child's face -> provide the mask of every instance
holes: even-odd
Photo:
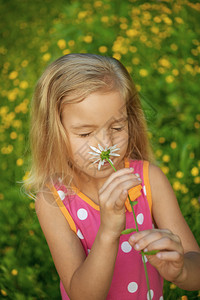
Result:
[[[92,156],[88,152],[92,150],[88,147],[90,146],[98,147],[98,143],[103,147],[117,145],[120,149],[117,153],[121,155],[118,157],[111,157],[116,169],[122,168],[124,164],[123,160],[125,156],[128,145],[128,124],[125,100],[121,96],[119,92],[116,91],[104,94],[98,92],[90,95],[81,102],[72,104],[67,104],[64,108],[62,114],[62,122],[65,129],[67,131],[72,152],[71,160],[73,161],[76,171],[83,172],[90,177],[101,178],[109,176],[113,171],[109,163],[105,163],[98,172],[98,163],[92,164],[93,160],[88,159]]]

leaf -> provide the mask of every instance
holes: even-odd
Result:
[[[137,231],[137,230],[133,228],[128,228],[130,229],[123,230],[121,233],[121,235],[129,234],[135,231]]]
[[[159,250],[153,250],[151,251],[143,252],[144,255],[154,255],[158,253],[159,252],[161,251]]]
[[[131,205],[134,206],[139,202],[137,201],[131,201]]]

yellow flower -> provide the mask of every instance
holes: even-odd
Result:
[[[194,152],[190,152],[189,156],[191,159],[195,159],[193,158],[195,157]]]
[[[27,180],[29,176],[29,172],[27,170],[26,172],[22,179],[23,179],[23,181]]]
[[[140,76],[145,77],[148,75],[148,71],[145,69],[140,69],[139,72]]]
[[[17,166],[22,166],[24,162],[22,158],[19,158],[19,160],[18,158],[16,162]]]
[[[157,157],[160,157],[162,155],[163,151],[159,149],[158,150],[157,149],[155,153]]]
[[[162,58],[158,61],[161,66],[168,68],[170,68],[171,64],[170,64],[169,60],[166,59],[166,58]]]
[[[75,45],[75,41],[73,40],[69,40],[68,43],[69,47],[73,47]]]
[[[133,37],[138,35],[139,32],[135,29],[130,29],[126,31],[126,35],[129,37]]]
[[[103,23],[108,23],[109,19],[109,17],[107,16],[103,16],[102,15],[101,20]]]
[[[163,144],[164,143],[166,139],[164,137],[160,137],[159,139],[159,143]]]
[[[33,236],[34,235],[34,231],[33,230],[29,230],[29,235]]]
[[[7,292],[5,290],[1,289],[1,293],[3,296],[7,296]]]
[[[10,135],[11,140],[12,139],[16,139],[17,137],[17,133],[15,132],[11,132]]]
[[[174,76],[178,76],[179,75],[179,71],[176,69],[174,69],[173,68],[172,73]]]
[[[14,268],[11,272],[12,275],[14,276],[18,275],[18,271],[15,269]]]
[[[181,185],[179,181],[175,181],[173,184],[174,191],[175,189],[177,191],[181,189]]]
[[[199,184],[200,182],[200,176],[198,176],[194,178],[194,182],[195,184]]]
[[[31,209],[35,209],[35,202],[31,202],[29,205],[29,206]]]
[[[51,54],[49,53],[47,53],[43,55],[42,59],[47,62],[48,61],[50,60],[51,56]]]
[[[183,172],[179,171],[176,172],[176,177],[179,178],[183,178],[184,175]]]
[[[175,21],[179,24],[183,24],[184,23],[183,19],[179,17],[175,17]]]
[[[178,47],[177,45],[173,43],[173,44],[170,45],[171,49],[174,51],[175,51],[179,48]]]
[[[26,81],[21,81],[19,87],[23,89],[27,89],[28,87],[28,82]]]
[[[113,54],[113,58],[114,58],[118,60],[122,59],[121,58],[121,54],[119,53],[115,53]]]
[[[132,62],[134,65],[138,65],[140,61],[140,60],[138,57],[134,57],[132,60]]]
[[[84,42],[89,43],[91,43],[93,39],[91,35],[86,35],[88,36],[83,37]]]
[[[170,289],[176,289],[176,285],[172,283],[170,285]]]
[[[68,49],[64,49],[66,50],[63,50],[63,55],[66,55],[71,53],[72,52]]]
[[[175,149],[177,147],[177,143],[175,142],[171,142],[170,146],[171,146],[172,149]]]
[[[170,156],[166,154],[162,157],[162,160],[165,162],[169,162],[170,160]]]
[[[166,166],[162,166],[161,169],[162,170],[164,174],[168,174],[169,172],[169,168]]]
[[[16,71],[12,71],[9,75],[9,79],[13,80],[14,78],[15,80],[18,75],[18,72]]]
[[[58,40],[57,44],[60,49],[62,50],[66,48],[66,41],[63,39],[59,39],[61,40]]]
[[[136,53],[137,52],[137,48],[134,46],[130,46],[129,49],[131,53]]]
[[[155,16],[157,17],[153,17],[155,18],[153,19],[156,23],[160,23],[161,22],[161,18],[159,16]]]
[[[151,32],[155,34],[158,34],[159,32],[159,28],[155,26],[151,27]]]
[[[21,64],[22,67],[26,67],[28,64],[28,60],[23,60]]]
[[[141,86],[137,84],[135,86],[137,91],[140,92],[141,90]]]
[[[193,176],[197,176],[199,173],[199,169],[197,167],[193,167],[191,171],[191,173]]]
[[[184,194],[188,193],[188,189],[184,184],[182,185],[181,186],[181,192]]]
[[[99,48],[99,52],[102,53],[106,53],[108,49],[107,48],[106,46],[100,46]]]
[[[166,82],[168,83],[172,83],[174,81],[174,77],[172,75],[168,75],[165,79]]]
[[[4,196],[1,192],[0,194],[0,200],[3,200],[4,198]]]

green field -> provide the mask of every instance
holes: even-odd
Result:
[[[1,25],[0,61],[1,65],[0,104],[0,225],[1,230],[0,243],[0,299],[30,300],[37,299],[60,299],[59,288],[59,280],[49,250],[38,223],[34,208],[34,201],[27,198],[21,190],[20,182],[28,173],[29,156],[28,139],[30,103],[35,84],[44,69],[50,62],[63,55],[74,52],[92,53],[113,56],[121,61],[128,69],[136,84],[149,127],[149,134],[158,164],[169,179],[176,193],[182,212],[199,244],[200,242],[199,232],[200,224],[200,197],[199,193],[200,173],[199,139],[200,117],[199,103],[200,85],[200,68],[199,64],[200,44],[200,4],[196,1],[179,0],[175,1],[166,0],[162,1],[110,0],[93,1],[89,0],[45,0],[41,1],[15,0],[0,0]],[[185,294],[189,299],[198,299],[200,295],[198,291],[190,292],[181,290],[174,285],[166,282],[164,289],[164,299],[180,299]]]

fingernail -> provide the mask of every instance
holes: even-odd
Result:
[[[141,181],[141,178],[137,178],[138,181]]]
[[[141,176],[137,173],[135,173],[135,176],[139,177]]]
[[[138,244],[135,244],[134,248],[137,250],[141,249],[140,248]]]
[[[132,171],[134,171],[134,168],[130,167],[132,168],[128,168]]]

